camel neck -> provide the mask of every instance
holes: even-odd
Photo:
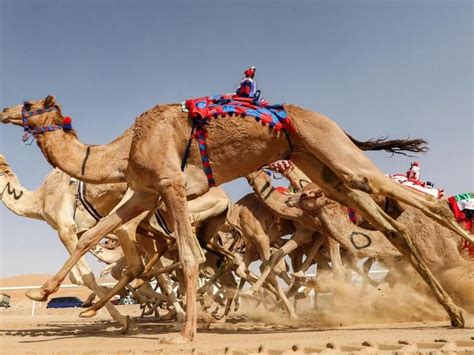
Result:
[[[286,197],[272,187],[270,179],[262,172],[256,172],[247,176],[247,180],[252,187],[259,200],[270,210],[270,212],[282,218],[294,220],[299,218],[303,215],[303,211],[299,208],[286,206],[285,198]]]
[[[289,170],[284,173],[284,175],[289,181],[291,185],[296,191],[300,191],[307,185],[311,183],[311,181],[301,170],[296,167],[293,167],[295,168]]]
[[[125,133],[110,143],[105,145],[86,145],[79,141],[75,133],[59,130],[50,132],[37,136],[37,142],[44,155],[50,164],[60,169],[69,175],[75,178],[86,182],[98,184],[124,182],[125,180],[125,174],[128,164],[128,160],[133,132],[131,127]]]
[[[9,210],[17,215],[37,219],[42,219],[41,204],[43,193],[41,189],[33,191],[28,190],[20,184],[15,174],[11,173],[7,174],[0,174],[0,199]]]

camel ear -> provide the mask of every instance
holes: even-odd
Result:
[[[44,106],[49,107],[54,106],[55,104],[55,97],[51,95],[49,95],[45,98],[44,102]]]

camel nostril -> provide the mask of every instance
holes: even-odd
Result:
[[[8,110],[8,108],[4,108],[2,112],[7,112]]]

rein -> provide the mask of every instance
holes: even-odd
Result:
[[[45,126],[33,128],[30,127],[28,120],[30,117],[53,111],[60,113],[60,109],[56,106],[47,106],[43,108],[27,111],[23,105],[22,112],[22,119],[24,130],[24,134],[21,141],[25,144],[30,140],[30,137],[33,137],[32,141],[37,135],[56,130],[61,129],[68,131],[72,130],[71,119],[70,117],[65,117],[63,120],[63,124],[53,124]]]

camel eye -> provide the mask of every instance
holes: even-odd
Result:
[[[26,111],[30,111],[32,107],[32,104],[29,102],[24,102],[24,108]]]

